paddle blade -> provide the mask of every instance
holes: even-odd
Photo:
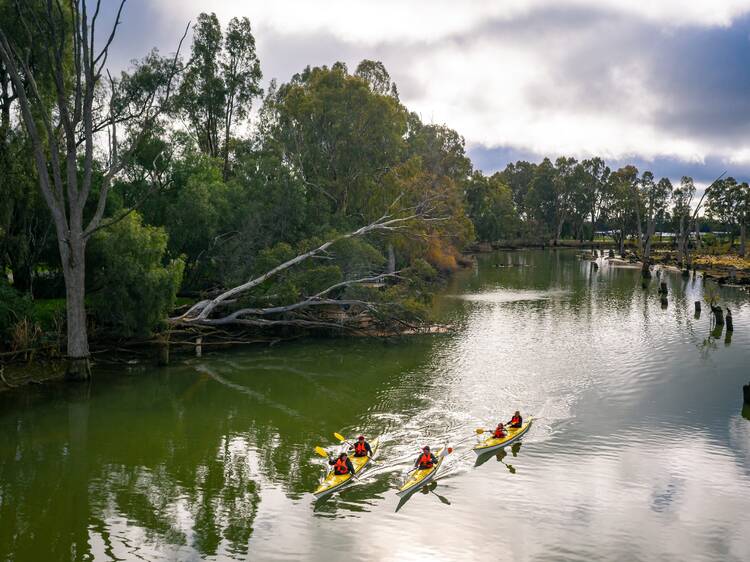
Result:
[[[316,446],[314,449],[317,454],[323,457],[328,458],[329,456],[326,450],[319,446]]]
[[[478,428],[474,431],[478,434],[482,434],[486,431],[485,430],[481,428]]]
[[[450,454],[453,452],[453,448],[449,447],[447,449],[447,453]]]
[[[335,438],[342,442],[342,443],[346,441],[346,440],[341,434],[334,432],[333,434]]]

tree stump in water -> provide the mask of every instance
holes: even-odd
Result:
[[[668,298],[666,294],[662,294],[661,299],[661,304],[662,308],[667,308],[668,304]]]
[[[198,358],[202,357],[202,346],[203,338],[199,336],[196,340],[195,350],[195,354]]]
[[[659,294],[666,296],[668,293],[667,283],[662,281],[660,284]]]
[[[695,313],[696,317],[699,317],[701,313],[702,309],[702,306],[700,301],[695,301]]]
[[[614,259],[615,255],[614,250],[612,249],[610,249],[608,255],[608,256],[610,259]]]
[[[720,307],[711,305],[711,309],[714,315],[717,326],[723,326],[725,322],[724,317],[723,311]]]
[[[748,385],[744,385],[743,388],[743,392],[744,404],[746,405],[750,405],[750,383],[749,381]]]
[[[731,312],[731,311],[727,306],[726,313],[726,319],[725,317],[727,328],[727,332],[729,332],[733,331],[733,320]]]

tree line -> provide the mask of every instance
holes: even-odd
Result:
[[[409,319],[420,317],[426,309],[432,287],[462,260],[461,251],[476,240],[594,238],[596,231],[610,232],[622,248],[627,237],[635,237],[647,260],[655,231],[667,228],[679,233],[680,247],[688,261],[688,236],[706,216],[739,234],[744,255],[749,187],[730,178],[714,183],[697,206],[707,211],[698,218],[693,180],[684,177],[678,186],[628,165],[612,172],[602,159],[517,162],[490,176],[474,169],[459,133],[445,126],[425,123],[401,102],[398,90],[382,62],[363,59],[352,72],[344,63],[304,69],[284,84],[271,80],[266,89],[249,18],[233,18],[223,28],[215,14],[201,13],[192,26],[191,45],[184,45],[188,29],[172,55],[152,51],[116,76],[106,70],[110,48],[118,33],[125,0],[115,3],[114,25],[102,34],[100,1],[33,0],[22,3],[0,0],[0,243],[0,340],[17,347],[34,325],[34,299],[64,298],[64,317],[54,320],[64,327],[66,355],[86,373],[90,331],[120,338],[144,337],[163,328],[180,295],[191,302],[209,298],[196,315],[206,321],[206,311],[234,306],[222,312],[258,326],[287,321],[293,307],[296,322],[318,321],[309,308],[333,300],[365,306],[370,314]],[[253,320],[236,314],[253,310]],[[232,292],[249,284],[252,292]]]

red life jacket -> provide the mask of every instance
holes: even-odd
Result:
[[[418,464],[418,468],[431,468],[433,465],[433,461],[431,455],[428,453],[422,453],[419,459]]]
[[[502,438],[506,436],[507,435],[504,430],[498,429],[496,428],[493,435],[496,438]]]
[[[354,448],[355,450],[355,455],[358,456],[365,456],[367,452],[366,446],[364,442],[361,442],[357,441]]]
[[[344,475],[349,473],[349,470],[347,466],[346,460],[337,459],[334,465],[334,470],[335,474],[340,475]]]
[[[518,416],[513,416],[511,420],[511,425],[515,425],[520,426],[522,422],[521,418]]]

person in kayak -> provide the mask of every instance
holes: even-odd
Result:
[[[505,430],[504,425],[501,421],[497,426],[493,433],[493,437],[498,439],[503,438],[507,436],[507,432]]]
[[[344,452],[342,452],[337,459],[333,459],[329,460],[329,464],[333,466],[333,470],[336,475],[354,474],[355,472],[353,465],[347,454]]]
[[[508,424],[511,428],[520,428],[522,425],[523,421],[519,411],[515,411],[515,412]]]
[[[416,468],[423,469],[428,469],[433,467],[437,463],[437,459],[434,454],[431,453],[429,446],[424,446],[423,451],[417,459],[414,465]]]
[[[365,439],[364,435],[360,435],[354,445],[354,456],[357,457],[372,456],[372,449],[369,443]]]

